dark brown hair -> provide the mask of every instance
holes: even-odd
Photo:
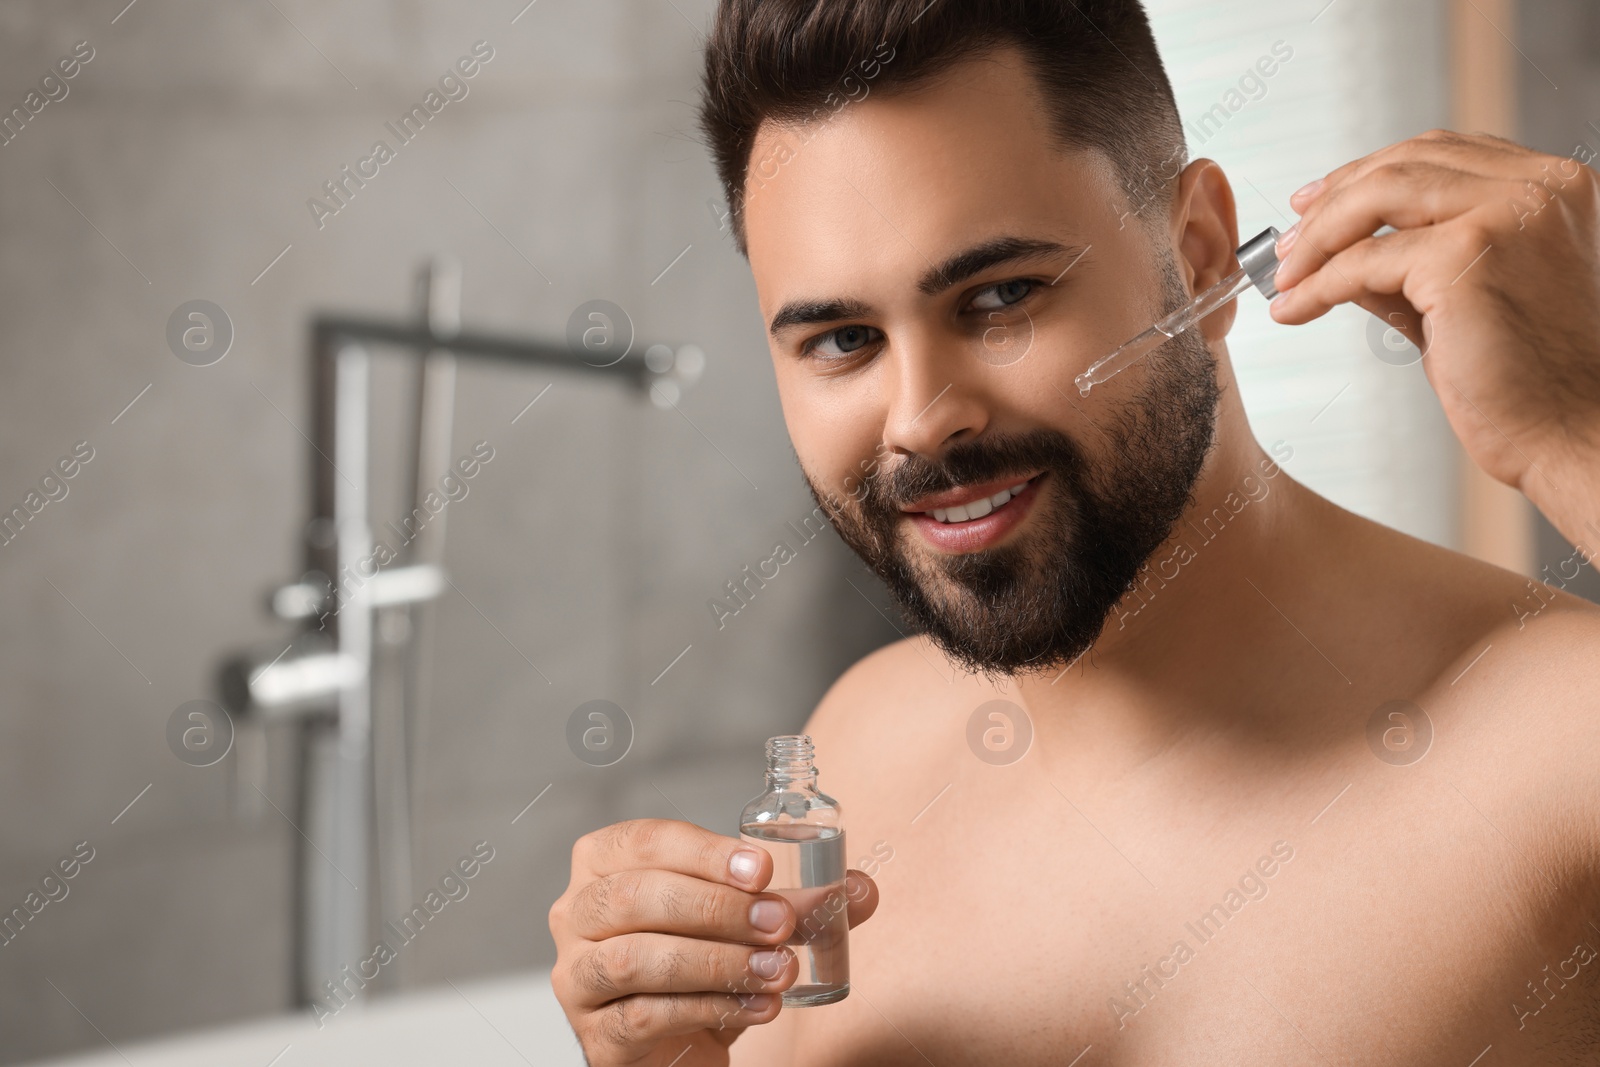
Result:
[[[1058,147],[1095,148],[1105,153],[1125,185],[1134,213],[1169,202],[1169,180],[1185,163],[1185,144],[1175,102],[1144,11],[1138,0],[721,0],[706,46],[700,121],[728,201],[734,237],[741,252],[747,254],[742,206],[755,136],[764,119],[805,129],[871,92],[911,91],[959,60],[1009,43],[1021,49],[1047,101]]]

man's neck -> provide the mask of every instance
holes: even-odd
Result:
[[[1289,452],[1279,445],[1275,456],[1256,442],[1223,361],[1224,380],[1214,443],[1189,505],[1164,545],[1151,555],[1129,591],[1112,611],[1096,644],[1066,670],[1018,679],[1016,687],[1035,716],[1072,723],[1074,736],[1142,748],[1163,747],[1196,728],[1236,725],[1261,706],[1260,689],[1271,684],[1269,666],[1314,652],[1280,603],[1286,578],[1311,566],[1330,548],[1329,522],[1346,514],[1293,481],[1278,464]],[[1343,686],[1336,668],[1327,673],[1330,684]]]

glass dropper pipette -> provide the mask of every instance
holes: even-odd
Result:
[[[1197,295],[1191,302],[1168,315],[1090,367],[1074,380],[1082,395],[1087,396],[1093,386],[1104,382],[1227,303],[1253,285],[1269,300],[1278,295],[1273,281],[1278,265],[1276,250],[1279,230],[1269,227],[1239,247],[1235,252],[1241,266],[1221,281]]]

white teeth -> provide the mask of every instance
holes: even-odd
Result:
[[[1002,506],[1025,489],[1030,483],[1026,481],[1008,489],[1004,489],[988,498],[982,498],[962,506],[938,509],[925,513],[942,523],[960,522],[983,517],[995,509]]]

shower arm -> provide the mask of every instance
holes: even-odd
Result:
[[[692,346],[632,345],[620,359],[602,364],[581,359],[561,343],[493,333],[444,330],[423,323],[326,314],[315,317],[311,328],[313,415],[311,442],[311,520],[307,528],[307,576],[277,588],[269,597],[270,612],[282,620],[309,620],[324,613],[339,572],[334,530],[347,515],[365,516],[366,469],[364,439],[357,441],[353,425],[365,426],[368,406],[365,385],[368,344],[394,346],[422,360],[435,351],[523,366],[538,366],[618,380],[649,396],[659,408],[672,408],[703,371],[703,354]],[[232,658],[222,666],[218,687],[229,711],[267,717],[302,717],[346,683],[351,667],[328,650],[294,649],[281,659],[272,651],[258,662],[249,654]],[[371,608],[433,600],[443,588],[442,574],[436,565],[408,560],[381,569],[364,584],[363,597]],[[347,451],[360,456],[361,508],[340,507],[339,484],[357,489],[337,454]],[[352,437],[341,447],[339,426],[352,425]]]
[[[430,602],[447,586],[434,543],[426,553],[406,554],[394,565],[373,569],[374,539],[368,516],[369,345],[406,351],[421,362],[441,356],[478,359],[594,375],[630,386],[662,408],[672,407],[703,369],[703,354],[692,346],[630,345],[620,358],[589,359],[562,343],[452,328],[451,316],[426,313],[419,322],[330,314],[316,315],[311,324],[312,429],[311,434],[311,519],[305,530],[307,577],[279,588],[271,597],[273,614],[302,622],[301,639],[277,656],[265,649],[234,658],[223,665],[220,681],[224,704],[235,714],[261,721],[288,719],[311,728],[302,748],[300,825],[324,846],[315,850],[299,845],[294,994],[302,1006],[327,998],[329,980],[341,981],[340,967],[370,952],[375,929],[372,893],[356,888],[387,877],[369,841],[374,811],[373,694],[376,608]],[[412,473],[429,468],[420,431]],[[422,430],[425,385],[419,393],[418,430]],[[358,576],[341,596],[341,576]]]

